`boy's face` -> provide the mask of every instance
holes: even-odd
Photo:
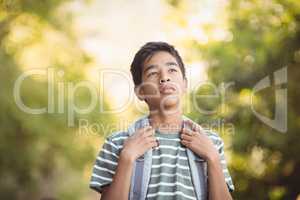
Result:
[[[140,100],[145,100],[151,110],[158,109],[166,109],[172,107],[172,108],[176,107],[180,105],[181,101],[182,94],[186,92],[187,86],[187,82],[183,75],[178,63],[173,55],[167,52],[163,51],[159,51],[154,54],[150,59],[146,59],[143,66],[142,73],[142,82],[139,86],[135,88],[135,91]]]

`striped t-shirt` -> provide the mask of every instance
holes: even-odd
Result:
[[[159,200],[196,200],[196,197],[192,181],[191,175],[186,149],[180,142],[180,133],[164,133],[156,132],[155,135],[158,140],[160,145],[153,150],[152,157],[152,163],[150,181],[147,192],[146,200],[152,200],[154,199]]]
[[[194,197],[195,195],[193,191],[191,181],[188,181],[190,176],[190,170],[185,170],[188,165],[184,161],[183,157],[187,157],[184,150],[185,148],[179,143],[179,134],[169,135],[162,135],[163,133],[155,133],[160,142],[160,147],[153,150],[153,156],[150,182],[148,188],[147,198],[158,199],[158,198],[165,199],[162,192],[166,191],[170,188],[173,192],[175,186],[177,192],[178,191],[176,195],[181,198],[186,197],[185,195],[188,194],[188,197]],[[111,183],[117,167],[120,153],[123,147],[124,142],[129,136],[128,132],[124,131],[117,132],[107,137],[96,159],[90,182],[90,188],[91,188],[101,193],[103,188]],[[225,179],[225,180],[230,191],[234,191],[234,186],[231,177],[227,168],[226,161],[224,155],[224,145],[222,139],[216,134],[208,130],[205,132],[212,141],[219,153]],[[171,173],[171,169],[178,173],[172,177],[168,178],[169,175],[155,179],[158,170],[164,173],[169,170],[168,174]],[[167,158],[163,155],[167,153],[176,153],[176,148],[177,148],[180,156],[178,159],[173,159],[175,155],[170,156],[171,158]],[[174,152],[169,151],[165,148],[167,144],[171,144],[175,145],[175,141],[178,147],[173,147]],[[162,184],[166,181],[174,182],[171,186],[167,188]],[[171,165],[167,163],[170,162],[173,166],[175,161],[175,167],[171,168],[170,169],[166,167]],[[174,139],[174,144],[167,139],[167,137],[172,137],[168,139]],[[161,159],[157,159],[160,153],[162,155]],[[184,174],[184,178],[180,176]],[[175,180],[178,182],[176,186]],[[180,183],[184,183],[183,187]],[[160,192],[156,196],[156,192]],[[151,197],[155,194],[155,198]]]

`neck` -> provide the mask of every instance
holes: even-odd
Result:
[[[150,110],[149,118],[150,124],[154,129],[158,129],[161,132],[178,132],[181,130],[182,124],[182,113],[181,109],[176,110],[178,111],[168,112],[164,112],[160,111],[152,112]]]

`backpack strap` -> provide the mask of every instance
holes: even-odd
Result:
[[[133,196],[132,200],[140,200],[141,196],[142,183],[143,175],[144,163],[144,159],[137,159],[135,163],[134,178],[133,192]]]
[[[130,200],[141,200],[142,196],[141,192],[142,192],[143,179],[144,173],[144,158],[139,158],[135,161],[135,165],[133,173],[133,181],[132,179],[133,185],[132,183],[133,186],[131,195]],[[200,167],[194,163],[195,166],[194,166],[196,171],[198,171],[199,172],[195,173],[196,177],[198,183],[201,183],[202,188],[203,186],[203,179],[207,174],[207,170],[205,166],[204,169],[201,167]],[[134,130],[137,127],[132,126],[130,131],[129,129],[130,135],[133,134]],[[189,156],[194,159],[193,160],[195,163],[195,156],[193,152],[192,154],[192,151],[189,153],[193,155]],[[199,193],[197,196],[197,197],[201,199],[203,198],[201,195],[201,198]],[[184,116],[184,120],[190,120],[190,119]],[[181,126],[186,127],[184,122]]]
[[[132,200],[141,200],[142,196],[143,179],[144,173],[144,157],[141,157],[135,160],[134,168],[131,183],[132,188],[130,190],[129,199]],[[135,132],[136,129],[141,128],[149,124],[148,118],[147,116],[143,116],[130,125],[128,129],[129,136],[132,136]]]
[[[189,149],[187,149],[187,153],[191,172],[192,177],[191,177],[195,188],[195,192],[197,197],[197,200],[203,200],[207,199],[207,177],[207,163],[201,157],[197,156],[194,152]],[[192,122],[192,126],[189,125],[185,123],[185,121],[183,123],[184,128],[192,129],[193,126],[197,127],[202,130],[202,127],[190,119],[186,117],[185,116],[183,120],[188,120]]]

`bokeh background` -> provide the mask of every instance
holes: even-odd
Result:
[[[192,93],[210,94],[213,88],[203,87],[194,90],[194,86],[207,80],[217,85],[223,82],[234,82],[234,86],[227,91],[225,104],[218,98],[213,100],[197,99],[199,107],[216,111],[210,114],[199,113],[192,109],[186,109],[184,113],[199,122],[209,124],[220,123],[215,127],[226,144],[226,155],[235,186],[234,199],[249,200],[258,199],[285,200],[300,199],[300,108],[299,104],[300,56],[300,0],[152,0],[115,1],[101,0],[0,0],[0,199],[7,200],[41,199],[66,200],[99,199],[99,195],[89,189],[88,185],[93,163],[106,135],[134,120],[143,113],[130,101],[127,106],[126,101],[131,94],[127,92],[133,89],[132,83],[113,75],[98,78],[98,69],[113,69],[129,75],[129,66],[135,52],[147,41],[166,41],[174,45],[180,52],[186,64],[190,85],[186,100],[187,106]],[[18,77],[29,69],[54,69],[57,80],[54,85],[56,95],[59,88],[67,91],[67,83],[77,83],[81,81],[88,81],[101,89],[98,95],[101,99],[93,110],[85,114],[75,113],[73,126],[69,126],[67,109],[70,97],[66,91],[59,99],[65,106],[61,113],[57,111],[57,97],[54,111],[37,115],[25,113],[17,105],[13,95],[13,88]],[[288,90],[287,132],[282,133],[265,124],[256,117],[251,109],[251,92],[257,81],[286,66],[288,73],[288,82],[284,85]],[[23,81],[21,89],[21,98],[26,105],[34,108],[47,107],[49,81],[46,76],[30,76]],[[257,111],[271,118],[274,117],[275,94],[276,86],[257,94],[255,106]],[[88,105],[91,99],[90,91],[81,87],[72,98],[78,106],[84,107]],[[80,131],[80,119],[84,119],[89,125],[88,131]],[[112,111],[121,106],[126,107],[120,112],[99,112],[100,108]]]

